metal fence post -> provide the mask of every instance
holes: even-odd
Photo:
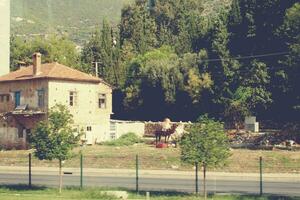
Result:
[[[262,169],[262,158],[261,156],[259,160],[260,170],[260,196],[264,195],[263,194],[263,178],[262,175],[263,177],[262,172],[263,174]]]
[[[136,192],[138,195],[139,191],[139,166],[138,155],[136,155]]]
[[[33,187],[32,186],[32,174],[31,167],[32,163],[31,165],[32,154],[30,152],[29,154],[29,158],[28,156],[29,160],[29,188]]]
[[[83,189],[83,155],[81,151],[80,158],[80,188]]]
[[[195,185],[196,195],[200,194],[199,193],[198,180],[198,162],[195,162]]]

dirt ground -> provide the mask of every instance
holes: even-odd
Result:
[[[80,167],[79,159],[80,151],[83,150],[84,160],[84,167],[91,168],[108,168],[133,169],[135,166],[135,158],[137,153],[139,156],[140,167],[143,169],[161,169],[184,170],[193,170],[193,166],[185,164],[180,161],[180,149],[176,148],[156,149],[154,146],[142,144],[137,144],[137,145],[121,147],[107,146],[98,145],[92,146],[88,146],[83,148],[79,147],[74,150],[74,156],[69,160],[64,163],[64,167]],[[231,151],[231,156],[228,160],[226,166],[213,169],[209,169],[212,171],[233,172],[259,172],[259,157],[262,156],[263,160],[263,170],[267,173],[300,173],[300,153],[298,152],[277,150],[273,151],[247,150],[242,149],[235,149]],[[2,151],[0,154],[1,166],[28,166],[28,154],[32,151]],[[33,157],[32,166],[41,167],[47,166],[54,167],[59,163],[56,161],[40,161]]]

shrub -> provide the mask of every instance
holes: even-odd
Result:
[[[115,146],[127,146],[142,142],[142,139],[134,133],[131,132],[123,135],[119,138],[113,141],[105,142],[104,145]]]
[[[0,149],[3,150],[15,150],[16,148],[16,144],[14,142],[7,140],[3,140],[5,141],[1,141],[0,144]]]

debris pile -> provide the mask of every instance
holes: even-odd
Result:
[[[290,134],[280,131],[271,131],[273,130],[266,131],[262,133],[253,133],[248,131],[242,130],[237,131],[235,130],[229,130],[227,133],[229,138],[229,142],[230,142],[232,148],[240,148],[259,149],[272,150],[276,148],[278,149],[289,150],[300,150],[300,135],[298,134]]]

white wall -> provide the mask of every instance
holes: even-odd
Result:
[[[0,0],[0,76],[4,75],[9,73],[9,67],[10,51],[9,47],[10,37],[10,0]]]
[[[119,138],[120,137],[125,134],[126,134],[130,132],[134,133],[140,137],[143,137],[144,135],[145,129],[145,125],[143,122],[125,121],[116,121],[112,120],[111,123],[115,123],[115,139]],[[109,140],[111,139],[109,135]]]
[[[73,115],[74,123],[81,131],[82,128],[86,135],[88,140],[90,140],[86,142],[89,144],[93,144],[96,142],[106,141],[109,136],[109,128],[110,116],[112,113],[112,89],[104,84],[98,84],[79,82],[57,81],[49,81],[49,96],[48,102],[49,108],[53,107],[55,104],[59,103],[68,106],[71,113]],[[106,109],[98,108],[98,96],[99,92],[107,95]],[[76,106],[69,106],[69,95],[70,91],[76,91],[77,95]],[[91,127],[91,131],[86,130],[89,125]]]

